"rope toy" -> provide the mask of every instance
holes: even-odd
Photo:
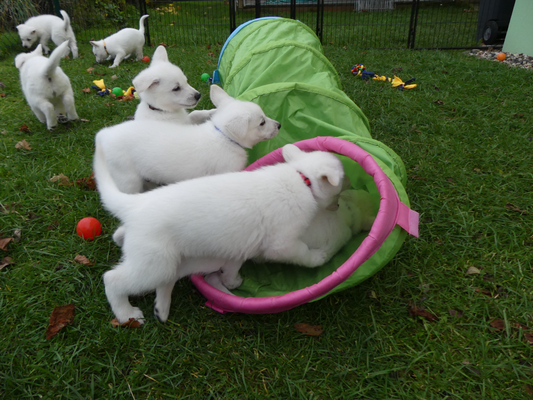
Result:
[[[391,78],[371,72],[366,70],[366,67],[362,64],[357,64],[353,66],[351,71],[353,75],[357,76],[361,76],[364,80],[372,78],[373,80],[390,82],[394,88],[398,88],[398,90],[409,89],[415,88],[418,85],[412,84],[417,78],[413,78],[405,82],[402,81],[399,77],[395,76]]]

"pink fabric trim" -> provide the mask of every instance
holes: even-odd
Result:
[[[332,152],[347,156],[359,163],[366,172],[373,177],[381,197],[379,210],[371,230],[359,247],[346,262],[330,275],[314,285],[284,295],[270,297],[246,298],[230,295],[220,291],[207,284],[202,276],[196,275],[190,278],[197,288],[208,300],[206,305],[220,312],[236,312],[258,314],[274,313],[291,309],[326,294],[351,276],[355,270],[374,254],[400,220],[408,229],[401,225],[410,233],[418,232],[418,226],[417,213],[411,210],[407,206],[400,202],[398,195],[390,180],[374,160],[371,155],[358,146],[350,142],[333,137],[317,137],[295,143],[302,150],[314,151],[316,150]],[[268,165],[284,161],[280,148],[263,157],[250,165],[245,170],[250,171]]]

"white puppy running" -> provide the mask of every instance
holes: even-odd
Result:
[[[139,29],[125,28],[102,40],[96,41],[89,41],[93,48],[93,53],[96,59],[96,62],[100,63],[106,60],[114,59],[114,61],[110,68],[114,68],[118,66],[123,59],[127,59],[134,54],[136,55],[136,60],[139,61],[143,58],[143,47],[145,43],[144,30],[144,20],[150,16],[144,14],[139,21]]]
[[[59,10],[64,19],[62,19],[54,15],[42,15],[30,18],[23,24],[18,25],[17,29],[24,48],[31,48],[35,41],[40,38],[40,43],[45,54],[48,54],[50,50],[47,44],[51,39],[57,47],[66,40],[74,58],[78,58],[78,50],[76,40],[70,23],[70,19],[68,15],[64,10]]]
[[[149,67],[139,73],[132,82],[140,98],[140,102],[135,113],[135,120],[147,119],[185,124],[192,123],[201,123],[208,119],[211,111],[194,111],[190,114],[185,110],[195,108],[202,95],[188,84],[186,77],[180,68],[169,61],[167,52],[164,46],[158,46],[154,53]]]
[[[241,281],[238,271],[243,260],[259,256],[282,262],[293,262],[310,267],[321,265],[327,258],[325,251],[310,249],[300,238],[318,210],[327,207],[339,194],[343,186],[344,172],[341,161],[335,155],[319,151],[307,153],[290,144],[283,146],[282,153],[286,162],[252,171],[230,173],[194,179],[159,188],[149,192],[133,195],[123,193],[117,188],[109,171],[102,147],[96,143],[94,170],[98,188],[104,207],[123,222],[126,228],[122,261],[104,275],[106,296],[118,321],[122,323],[132,318],[144,322],[142,311],[129,303],[128,296],[156,290],[155,316],[162,322],[168,318],[172,288],[179,278],[192,274],[205,274],[222,269],[224,286],[232,288],[239,286]]]
[[[52,52],[49,58],[43,57],[41,43],[32,53],[21,53],[15,57],[15,64],[20,72],[20,79],[23,93],[30,107],[40,122],[45,123],[50,131],[57,126],[58,119],[75,120],[79,119],[75,107],[73,91],[68,77],[59,66],[60,59],[70,52],[68,48],[69,43],[65,41]]]

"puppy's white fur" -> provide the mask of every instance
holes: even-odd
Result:
[[[247,153],[245,148],[250,148],[259,142],[276,136],[281,126],[278,122],[267,117],[259,106],[254,103],[235,100],[224,92],[220,87],[213,85],[211,89],[211,100],[217,107],[211,119],[199,125],[182,125],[152,120],[136,120],[126,122],[100,130],[96,136],[96,143],[103,148],[114,180],[120,191],[127,193],[140,193],[145,180],[158,184],[167,184],[203,176],[243,170],[247,161]]]
[[[96,59],[96,62],[100,63],[106,60],[114,59],[114,61],[110,68],[115,68],[120,64],[123,59],[128,59],[133,53],[136,57],[136,61],[140,61],[143,57],[143,47],[145,43],[145,39],[144,34],[145,30],[144,25],[144,20],[150,16],[144,14],[139,21],[139,29],[125,28],[106,38],[98,41],[89,41],[93,48],[93,53]]]
[[[75,108],[73,91],[69,79],[59,66],[60,59],[70,52],[68,48],[69,43],[65,41],[61,44],[51,53],[50,58],[47,58],[42,55],[42,46],[40,43],[32,53],[21,53],[15,57],[15,64],[20,72],[20,79],[23,93],[32,110],[41,123],[47,123],[47,128],[52,131],[57,125],[59,115],[66,113],[67,120],[77,120],[78,116]]]
[[[138,74],[132,81],[135,88],[140,97],[140,101],[135,113],[135,120],[147,119],[185,124],[204,122],[203,120],[194,119],[194,112],[191,114],[192,120],[185,109],[191,109],[195,107],[200,99],[201,94],[188,84],[186,77],[180,68],[169,61],[165,46],[158,46],[154,53],[149,67]]]
[[[346,190],[341,193],[338,202],[338,206],[336,210],[324,209],[320,209],[310,224],[301,237],[301,240],[311,249],[316,249],[324,251],[326,255],[326,262],[330,260],[352,237],[362,231],[366,231],[370,230],[375,219],[374,202],[369,193],[364,190]],[[224,275],[219,270],[206,276],[206,282],[217,289],[228,294],[232,294],[223,284]],[[256,259],[256,261],[266,261],[263,259]],[[293,263],[298,264],[295,260]]]
[[[18,33],[24,48],[31,48],[36,41],[40,38],[40,43],[45,54],[48,54],[50,50],[47,44],[51,39],[57,47],[66,40],[74,58],[78,58],[78,49],[74,33],[70,24],[70,19],[68,15],[64,10],[60,10],[63,19],[53,15],[42,15],[30,18],[23,24],[17,26]]]
[[[104,207],[121,220],[126,228],[122,261],[104,275],[106,295],[115,315],[121,323],[132,317],[143,322],[143,313],[129,304],[128,295],[156,290],[155,315],[162,321],[166,321],[170,304],[170,294],[176,280],[189,274],[210,273],[222,269],[224,285],[232,289],[242,283],[237,271],[243,261],[260,255],[266,258],[283,262],[293,262],[310,267],[321,265],[327,257],[324,251],[311,249],[299,239],[319,208],[326,208],[341,191],[344,175],[343,165],[335,155],[323,152],[305,153],[292,144],[284,146],[282,152],[286,162],[248,172],[236,172],[188,180],[136,195],[122,193],[115,184],[108,168],[103,150],[97,141],[94,168],[98,188]],[[310,179],[310,188],[302,179],[300,172]]]

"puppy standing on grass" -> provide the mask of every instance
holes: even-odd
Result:
[[[239,286],[241,281],[238,271],[244,260],[259,256],[282,262],[294,262],[311,268],[323,264],[327,256],[324,251],[311,249],[299,239],[318,210],[332,204],[343,187],[344,172],[341,161],[335,155],[320,151],[305,153],[293,145],[285,145],[281,151],[286,162],[248,172],[236,172],[194,179],[159,188],[149,192],[133,195],[122,193],[113,181],[106,160],[106,155],[97,140],[94,164],[96,182],[105,208],[122,221],[126,229],[124,240],[122,261],[112,270],[104,274],[106,296],[118,321],[122,323],[132,318],[144,323],[142,311],[129,303],[128,296],[156,290],[155,316],[163,322],[168,318],[172,288],[179,278],[193,274],[205,274],[222,269],[224,286],[231,288]]]
[[[202,95],[188,84],[186,77],[180,68],[169,61],[167,52],[164,46],[158,46],[154,53],[149,67],[139,73],[132,82],[140,98],[140,102],[135,113],[135,120],[147,119],[185,124],[203,122],[210,117],[211,111],[194,111],[190,114],[185,110],[195,108]]]
[[[23,48],[31,48],[34,42],[40,38],[40,43],[45,54],[48,54],[50,50],[47,45],[50,39],[58,46],[66,40],[74,58],[78,58],[78,50],[76,40],[70,23],[70,19],[66,11],[60,10],[64,20],[54,15],[42,15],[30,18],[23,24],[17,26],[18,33],[21,39]]]
[[[143,58],[143,47],[145,43],[144,30],[144,20],[150,16],[144,14],[139,21],[139,29],[125,28],[102,40],[96,41],[89,41],[93,48],[93,53],[96,59],[96,62],[100,63],[105,60],[114,59],[114,61],[110,68],[114,68],[118,66],[123,59],[129,58],[132,54],[136,54],[136,60],[139,61]]]
[[[54,129],[58,124],[58,115],[60,119],[77,120],[78,116],[75,108],[73,91],[69,79],[59,66],[60,59],[69,53],[68,47],[69,43],[65,41],[52,52],[49,58],[43,57],[41,43],[32,53],[21,53],[15,57],[15,65],[19,70],[22,90],[26,99],[32,110],[41,123],[46,123],[49,130]],[[66,118],[62,115],[66,112]]]

